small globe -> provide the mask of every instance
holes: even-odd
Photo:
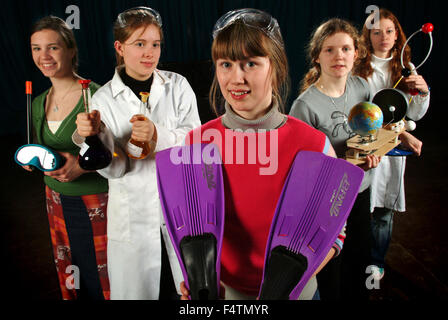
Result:
[[[348,117],[348,123],[352,131],[362,136],[368,136],[373,134],[382,126],[383,120],[383,114],[381,110],[377,105],[370,102],[361,102],[354,106],[351,110]]]

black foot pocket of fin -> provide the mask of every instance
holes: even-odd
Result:
[[[216,237],[210,233],[209,233],[198,236],[188,236],[183,238],[180,243],[180,247],[184,264],[187,272],[190,292],[192,300],[214,300],[218,299],[216,263],[217,255],[217,244]]]
[[[272,250],[267,263],[260,295],[260,300],[288,300],[291,292],[298,284],[308,265],[306,257],[301,254],[297,254],[292,252],[283,246],[277,246]]]

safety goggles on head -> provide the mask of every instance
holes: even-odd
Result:
[[[16,151],[14,159],[20,166],[30,165],[35,167],[42,171],[52,171],[58,168],[63,165],[64,159],[58,153],[51,150],[41,145],[33,144],[28,144],[21,147]]]
[[[136,7],[129,9],[128,9],[118,15],[117,20],[121,27],[123,27],[123,28],[127,26],[126,16],[132,11],[140,10],[139,14],[148,15],[153,17],[156,21],[160,28],[161,26],[162,28],[162,19],[160,14],[155,10],[151,8],[142,6],[138,6],[140,7]]]
[[[274,40],[283,42],[283,39],[278,39],[278,35],[280,35],[280,28],[278,23],[276,19],[269,14],[260,10],[256,9],[245,8],[227,12],[216,22],[213,31],[213,36],[214,40],[216,37],[223,29],[239,20],[246,25],[246,26],[262,30],[267,36]]]

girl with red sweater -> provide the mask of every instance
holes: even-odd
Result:
[[[267,13],[253,9],[242,9],[229,12],[218,20],[213,31],[212,57],[216,72],[210,92],[210,101],[217,115],[224,107],[224,114],[189,133],[186,143],[215,143],[220,150],[223,161],[224,186],[225,190],[225,225],[221,259],[221,277],[226,299],[253,299],[257,297],[262,279],[266,245],[274,212],[286,178],[295,156],[298,152],[304,150],[320,152],[335,156],[335,152],[325,134],[296,119],[283,114],[284,102],[288,92],[288,64],[283,41],[277,21]],[[317,284],[314,276],[309,282],[300,299],[311,299],[315,295]],[[339,251],[342,244],[342,234],[335,245],[330,251],[319,270]],[[181,284],[184,300],[188,295],[188,290]]]

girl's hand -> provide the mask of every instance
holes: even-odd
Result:
[[[89,172],[81,168],[78,163],[77,156],[75,156],[70,153],[64,152],[59,152],[66,160],[64,166],[56,170],[44,172],[45,175],[52,177],[57,180],[61,182],[70,182],[74,180],[84,173]]]
[[[180,289],[182,296],[181,295],[181,300],[190,300],[189,297],[190,293],[189,292],[185,285],[185,283],[183,280],[180,284]]]
[[[376,168],[381,160],[381,159],[382,158],[377,156],[372,154],[373,155],[367,155],[366,158],[366,162],[363,164],[359,167],[365,171],[367,171],[373,168]]]
[[[406,131],[399,135],[402,145],[411,151],[418,156],[420,156],[423,142],[421,141],[411,134]]]
[[[411,75],[405,78],[404,79],[404,80],[407,85],[409,89],[416,89],[423,93],[423,94],[427,94],[429,92],[429,88],[426,82],[422,76],[420,75]]]
[[[152,121],[145,117],[141,115],[135,115],[129,120],[132,124],[132,133],[131,138],[137,141],[146,142],[150,142],[154,134],[155,128],[154,124]]]
[[[34,171],[34,167],[29,165],[26,165],[21,167],[24,168],[26,170],[30,172]]]
[[[80,113],[77,115],[77,119],[76,121],[78,134],[83,137],[91,136],[94,135],[98,134],[100,130],[101,120],[100,112],[98,110],[94,110],[90,113]]]

